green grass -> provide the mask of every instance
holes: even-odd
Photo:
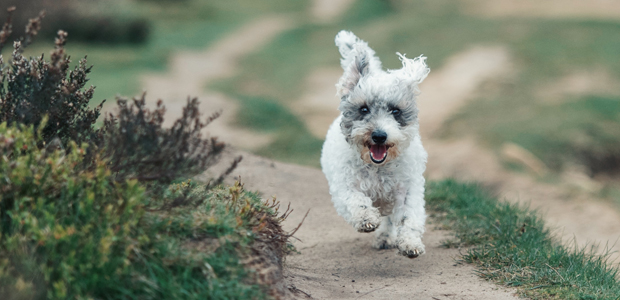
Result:
[[[455,232],[454,238],[446,241],[445,246],[464,245],[474,246],[467,249],[462,260],[476,265],[480,276],[506,286],[517,287],[520,294],[531,299],[620,299],[620,286],[618,266],[609,264],[606,256],[593,254],[597,247],[571,249],[561,244],[548,230],[539,214],[525,207],[501,202],[491,196],[482,188],[473,184],[464,184],[449,180],[429,183],[426,194],[427,208],[435,214],[444,227]]]

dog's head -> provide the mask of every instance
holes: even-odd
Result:
[[[362,160],[370,164],[382,165],[396,158],[402,150],[407,148],[412,138],[418,134],[418,112],[415,100],[418,93],[418,84],[424,80],[430,71],[425,62],[426,58],[421,56],[414,59],[409,59],[398,53],[403,65],[402,69],[383,71],[379,60],[365,42],[360,40],[351,33],[343,31],[336,36],[336,43],[339,47],[342,55],[341,64],[345,72],[337,84],[337,93],[341,101],[339,109],[342,113],[341,129],[348,143],[354,146],[359,150]]]

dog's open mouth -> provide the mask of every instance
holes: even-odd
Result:
[[[370,156],[372,161],[377,164],[383,163],[387,157],[388,153],[388,146],[386,145],[372,145],[368,148],[370,148]]]

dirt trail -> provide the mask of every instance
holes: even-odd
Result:
[[[285,229],[290,231],[301,222],[306,211],[310,210],[308,216],[295,236],[302,241],[293,241],[300,253],[287,256],[285,275],[287,286],[293,286],[317,299],[422,299],[426,300],[441,299],[517,299],[512,292],[477,277],[471,265],[457,263],[459,250],[440,248],[440,242],[449,232],[435,229],[432,223],[427,225],[427,232],[424,236],[427,254],[412,260],[397,254],[397,250],[376,250],[370,247],[374,235],[358,233],[339,216],[333,207],[324,175],[317,169],[276,162],[243,152],[244,159],[235,172],[245,184],[246,189],[261,191],[264,197],[276,196],[285,207],[289,202],[294,211],[285,223]],[[235,155],[229,154],[223,161],[230,161]],[[300,291],[297,297],[306,298]]]
[[[182,107],[186,102],[188,95],[199,98],[201,105],[201,111],[210,113],[222,110],[222,115],[207,128],[209,132],[223,141],[245,149],[255,149],[270,143],[272,136],[261,134],[234,126],[234,117],[238,109],[238,102],[218,92],[207,90],[208,84],[216,80],[233,76],[238,72],[238,62],[244,56],[255,51],[268,43],[280,33],[292,27],[294,23],[286,17],[278,16],[268,16],[254,21],[231,33],[226,37],[204,51],[184,51],[175,53],[170,62],[170,71],[165,74],[151,74],[143,76],[142,81],[144,89],[148,91],[147,98],[152,105],[158,99],[163,99],[167,109],[166,120],[170,122],[182,114]]]

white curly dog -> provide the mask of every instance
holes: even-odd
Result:
[[[425,62],[426,58],[421,56],[411,60],[398,53],[403,65],[402,69],[384,71],[378,58],[368,44],[347,31],[340,31],[334,39],[341,55],[341,65],[345,71],[337,84],[337,95],[341,99],[339,107],[341,114],[330,127],[322,150],[321,161],[322,169],[328,181],[333,202],[338,213],[359,232],[371,232],[376,230],[376,239],[372,246],[381,249],[398,248],[402,255],[414,258],[426,252],[422,239],[425,228],[424,190],[425,180],[423,176],[426,166],[427,156],[420,139],[416,97],[419,92],[418,86],[427,76],[430,71]]]

